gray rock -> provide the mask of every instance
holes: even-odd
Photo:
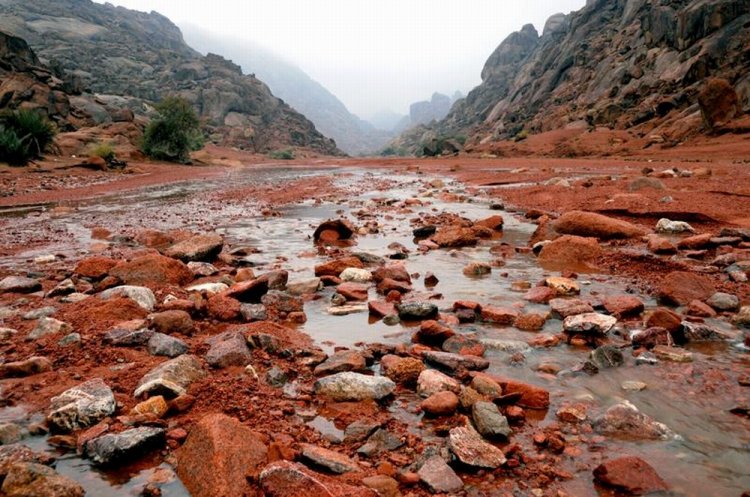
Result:
[[[96,423],[105,417],[114,414],[116,407],[116,402],[112,390],[106,385],[102,379],[96,378],[76,386],[51,399],[50,411],[47,417],[48,424],[55,430],[63,432],[69,432],[88,427]]]
[[[24,434],[24,430],[18,425],[14,423],[0,423],[0,445],[8,445],[13,444],[19,442],[23,438]]]
[[[740,302],[738,296],[720,292],[716,292],[705,302],[717,311],[737,311],[740,307]]]
[[[35,309],[27,312],[23,314],[22,319],[27,320],[34,320],[39,319],[43,317],[48,317],[54,314],[58,310],[52,306],[47,306],[41,308]]]
[[[292,295],[297,296],[308,294],[316,294],[322,287],[321,279],[316,277],[310,279],[294,281],[288,283],[286,288],[288,293]]]
[[[165,362],[155,367],[141,379],[134,393],[135,398],[145,394],[156,395],[164,395],[170,398],[185,394],[188,386],[193,382],[206,376],[206,372],[202,369],[201,364],[196,356],[185,354]]]
[[[104,342],[116,346],[122,346],[126,347],[133,346],[139,346],[147,344],[154,334],[154,331],[146,328],[136,329],[136,330],[125,328],[114,328],[106,333],[104,337]]]
[[[479,401],[472,406],[472,418],[478,432],[483,436],[489,438],[501,437],[508,438],[512,432],[507,420],[500,412],[497,406],[493,402]]]
[[[624,365],[624,356],[620,348],[614,345],[603,345],[594,350],[590,354],[590,360],[598,369],[615,368]]]
[[[68,295],[76,292],[75,285],[71,279],[66,279],[61,282],[54,288],[45,295],[49,298],[52,297]]]
[[[191,261],[187,263],[187,266],[195,276],[202,277],[206,277],[211,276],[218,273],[219,271],[216,267],[209,263],[204,262]]]
[[[27,337],[27,340],[36,340],[49,335],[72,332],[72,327],[67,323],[53,318],[43,317],[37,321],[35,328],[31,331]]]
[[[264,321],[268,319],[267,311],[263,304],[241,304],[241,312],[243,319],[247,322]]]
[[[147,346],[149,353],[156,356],[164,356],[172,358],[185,354],[189,351],[189,346],[183,341],[165,334],[159,333],[154,333],[148,341]]]
[[[602,416],[594,420],[592,425],[597,432],[603,435],[625,439],[648,440],[668,440],[676,435],[665,425],[656,421],[639,411],[634,405],[627,401],[611,406]]]
[[[349,442],[356,442],[365,440],[381,426],[381,423],[373,420],[364,419],[358,420],[351,423],[346,427],[344,432],[345,440]]]
[[[357,453],[366,457],[372,457],[385,452],[393,451],[404,445],[404,442],[398,437],[389,431],[381,428],[376,430],[358,450],[357,448]]]
[[[81,334],[73,332],[67,335],[58,341],[58,345],[62,347],[68,347],[74,345],[80,344],[82,340]]]
[[[434,319],[438,313],[438,308],[435,304],[426,302],[411,302],[396,305],[399,316],[402,320],[421,320]]]
[[[325,376],[336,373],[349,371],[362,372],[366,370],[366,362],[364,356],[359,352],[351,350],[344,350],[336,352],[322,363],[315,367],[314,372],[315,376]]]
[[[654,365],[659,363],[659,359],[651,352],[646,351],[642,353],[636,357],[636,365]]]
[[[156,304],[156,299],[153,293],[149,288],[137,286],[123,285],[106,290],[98,295],[102,300],[108,300],[114,297],[127,297],[134,301],[141,307],[150,312],[152,312]]]
[[[525,342],[517,340],[489,339],[483,338],[479,342],[487,349],[503,352],[511,354],[518,353],[525,353],[530,351],[531,347]]]
[[[176,243],[164,251],[164,255],[181,260],[184,262],[212,260],[220,253],[224,245],[223,237],[215,234],[209,234],[195,236],[181,242]]]
[[[109,465],[114,463],[125,462],[142,456],[146,451],[160,446],[164,443],[166,431],[162,428],[148,427],[137,427],[115,434],[107,434],[86,442],[84,450],[87,457],[91,459],[96,465]]]
[[[442,457],[435,455],[426,460],[418,472],[421,480],[432,492],[441,493],[454,493],[460,491],[463,487],[463,482],[453,470],[447,464]]]
[[[696,323],[688,321],[683,321],[682,328],[685,337],[689,342],[712,341],[732,341],[737,339],[740,333],[738,330],[720,330],[704,323]]]
[[[232,366],[245,366],[252,361],[252,355],[247,345],[247,341],[241,333],[229,331],[210,338],[206,342],[210,344],[210,348],[206,356],[207,362],[213,367],[220,368],[224,368]]]
[[[475,467],[493,469],[500,467],[506,462],[506,458],[501,450],[483,440],[480,434],[470,427],[457,427],[449,430],[448,446],[451,451],[456,457],[460,461],[464,464]]]
[[[569,333],[580,333],[604,335],[616,324],[617,320],[615,317],[598,313],[586,313],[570,316],[564,319],[563,324],[564,330]]]
[[[42,285],[38,280],[30,278],[17,276],[8,276],[0,281],[0,293],[32,293],[42,289]]]
[[[480,357],[468,355],[463,355],[446,352],[432,351],[423,352],[424,359],[429,363],[440,368],[446,369],[451,371],[455,371],[459,369],[474,370],[483,370],[489,368],[489,361]]]
[[[284,371],[277,366],[274,366],[266,372],[266,383],[271,386],[275,388],[280,388],[284,386],[288,381],[288,376],[285,371]]]
[[[359,373],[351,372],[343,372],[322,378],[316,381],[314,385],[314,390],[317,395],[321,395],[329,397],[336,401],[358,401],[372,399],[378,400],[388,396],[395,390],[395,383],[391,380],[385,377],[367,376]]]

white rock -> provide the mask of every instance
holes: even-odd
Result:
[[[114,297],[118,297],[123,296],[129,298],[137,303],[141,307],[150,312],[153,311],[156,304],[156,299],[152,291],[145,287],[123,285],[106,290],[99,295],[103,300],[108,300]]]
[[[368,282],[372,280],[372,273],[366,269],[352,268],[351,267],[345,269],[339,276],[342,281],[363,283]]]
[[[656,232],[663,233],[677,233],[688,232],[695,233],[694,228],[689,224],[685,222],[681,221],[672,221],[665,218],[661,218],[657,223],[656,228]]]
[[[191,286],[185,289],[190,292],[205,292],[211,294],[217,294],[227,290],[230,287],[224,283],[216,282],[214,283],[205,283]]]
[[[70,432],[93,425],[101,419],[114,413],[116,408],[115,398],[111,390],[102,379],[97,378],[76,386],[51,399],[50,412],[47,418],[49,424],[61,431]]]
[[[563,322],[563,327],[566,332],[573,333],[584,333],[605,334],[616,324],[617,320],[615,317],[598,313],[585,313],[567,317]]]

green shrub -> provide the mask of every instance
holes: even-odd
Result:
[[[524,129],[523,129],[519,132],[518,132],[514,138],[514,141],[518,142],[524,140],[528,138],[529,134],[528,130]]]
[[[276,160],[293,160],[295,157],[294,149],[288,148],[274,151],[269,154],[269,158]]]
[[[101,142],[96,144],[92,145],[89,152],[91,156],[99,157],[103,159],[107,162],[111,162],[115,159],[116,155],[113,146],[109,143],[105,142]]]
[[[187,100],[179,97],[167,97],[156,106],[157,116],[147,125],[144,135],[142,150],[145,154],[153,159],[184,163],[188,162],[190,152],[200,150],[203,146],[204,141],[200,126],[200,121],[196,112]]]
[[[12,111],[7,111],[0,114],[0,160],[14,166],[26,165],[30,160],[38,158],[45,152],[53,142],[56,131],[55,127],[47,118],[32,110],[23,109]]]

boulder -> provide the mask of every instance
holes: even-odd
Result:
[[[427,351],[423,353],[424,359],[429,363],[440,368],[451,371],[456,371],[460,369],[471,370],[483,370],[488,368],[490,364],[488,360],[480,357],[469,355],[463,355],[446,352],[434,351]]]
[[[140,286],[125,285],[123,286],[119,286],[106,290],[99,294],[99,297],[103,300],[108,300],[120,297],[126,297],[134,301],[142,308],[147,311],[153,311],[156,304],[156,299],[153,292],[148,288]]]
[[[382,373],[399,385],[414,386],[419,376],[425,367],[421,360],[411,357],[401,357],[393,355],[386,355],[381,360],[380,364]]]
[[[718,311],[737,311],[740,307],[740,299],[735,295],[729,294],[722,292],[716,292],[705,302],[714,309]]]
[[[424,398],[429,397],[436,393],[444,391],[450,391],[457,394],[460,392],[460,385],[458,381],[438,371],[430,369],[426,369],[419,374],[417,381],[417,393]]]
[[[343,296],[347,301],[367,301],[368,297],[369,285],[364,283],[344,282],[337,286],[336,291],[339,295]]]
[[[73,329],[68,323],[49,317],[41,317],[37,322],[34,328],[27,337],[27,340],[37,340],[49,335],[72,333]]]
[[[363,269],[364,265],[359,258],[352,256],[343,257],[315,266],[315,277],[328,276],[333,276],[337,277],[345,270],[350,267],[354,268]]]
[[[210,366],[217,368],[224,368],[232,366],[245,366],[252,361],[252,355],[248,347],[246,338],[239,332],[228,331],[205,340],[211,346],[206,355],[206,360]]]
[[[310,462],[315,466],[323,468],[335,474],[340,474],[358,471],[359,468],[356,462],[341,453],[310,444],[301,444],[301,452],[302,458]]]
[[[202,369],[200,361],[195,356],[186,354],[161,363],[142,377],[134,393],[134,398],[143,395],[162,395],[169,398],[173,398],[185,394],[189,385],[193,382],[206,376],[206,372]]]
[[[373,276],[371,272],[365,269],[361,269],[351,267],[344,270],[339,276],[340,279],[345,282],[365,283],[372,280]]]
[[[325,497],[378,497],[377,493],[365,487],[357,487],[340,482],[321,474],[312,471],[300,464],[283,461],[277,461],[264,468],[260,475],[260,484],[264,497],[287,497],[296,496]],[[218,497],[229,497],[229,495],[221,494],[205,494],[206,496],[211,495]],[[262,494],[248,493],[249,497]],[[196,497],[205,497],[201,494],[192,494]],[[237,493],[231,495],[243,495]]]
[[[687,305],[693,300],[699,300],[704,301],[711,297],[716,291],[715,287],[711,281],[707,277],[691,272],[675,271],[669,273],[661,280],[658,291],[658,297],[661,302],[672,305]]]
[[[420,406],[425,413],[435,416],[448,416],[454,414],[459,405],[459,400],[457,395],[450,391],[442,391],[433,394],[423,401]]]
[[[497,406],[493,402],[479,401],[472,404],[472,419],[477,430],[483,437],[490,438],[498,438],[496,437],[508,438],[512,432],[507,419],[500,412]]]
[[[185,354],[189,351],[189,347],[185,342],[181,340],[162,333],[154,333],[149,340],[147,344],[147,349],[151,355],[160,356],[164,356],[172,358]]]
[[[51,468],[47,466],[30,462],[17,462],[10,466],[0,488],[3,496],[10,497],[83,497],[85,493],[83,488],[76,482],[69,478],[61,475]]]
[[[100,256],[94,256],[82,260],[75,266],[74,273],[82,277],[91,279],[92,280],[99,280],[105,277],[111,269],[117,265],[117,261],[108,257]]]
[[[578,236],[566,235],[549,242],[544,245],[538,257],[539,264],[545,269],[550,271],[571,270],[586,270],[595,268],[594,262],[602,255],[602,250],[599,244],[595,238],[586,238]]]
[[[314,385],[314,390],[316,394],[328,397],[336,401],[358,401],[372,399],[379,400],[393,393],[396,385],[392,380],[382,377],[367,376],[359,373],[351,372],[343,372],[322,378],[316,381]]]
[[[434,320],[427,320],[421,322],[419,330],[413,335],[412,340],[413,341],[426,344],[439,346],[448,339],[454,336],[455,332],[449,327]]]
[[[410,320],[415,321],[434,319],[438,315],[438,307],[434,304],[426,302],[410,302],[408,303],[399,304],[396,306],[400,319],[408,321]]]
[[[216,234],[207,234],[192,237],[171,246],[164,251],[164,255],[186,262],[197,261],[211,261],[220,253],[224,245],[224,241],[222,237]]]
[[[606,461],[594,469],[593,473],[595,479],[598,483],[629,495],[646,495],[656,492],[668,490],[668,486],[651,466],[640,458],[632,456],[625,456]]]
[[[458,460],[467,465],[480,468],[495,469],[505,464],[506,459],[502,451],[496,447],[484,441],[479,433],[470,427],[457,427],[449,430],[448,443],[448,447]]]
[[[645,307],[643,302],[636,297],[625,295],[621,296],[607,297],[603,299],[604,308],[611,314],[619,318],[632,316],[636,316],[642,313]]]
[[[478,243],[478,239],[474,231],[470,228],[458,226],[447,226],[439,229],[436,234],[432,237],[432,241],[442,248],[455,248],[469,246],[473,246]]]
[[[597,313],[587,313],[570,316],[564,319],[563,324],[563,329],[568,333],[578,333],[600,335],[604,335],[616,324],[617,320],[615,317]]]
[[[38,280],[30,278],[17,276],[8,276],[0,281],[0,293],[31,293],[42,290],[42,285]]]
[[[47,422],[53,430],[67,433],[81,429],[95,424],[102,419],[113,414],[116,408],[116,402],[112,391],[101,378],[93,379],[69,389],[57,396],[51,399]]]
[[[114,434],[107,434],[86,442],[84,446],[84,452],[95,464],[105,466],[114,464],[131,462],[135,458],[141,457],[148,451],[164,444],[166,431],[162,428],[148,427],[138,427]]]
[[[704,122],[707,128],[711,130],[724,124],[736,117],[742,114],[740,102],[737,93],[729,81],[722,78],[710,78],[703,86],[698,96],[698,102]]]
[[[373,271],[372,274],[373,280],[379,283],[387,279],[411,284],[411,277],[403,264],[388,264],[380,267]]]
[[[637,409],[634,405],[627,401],[609,407],[603,415],[595,419],[592,425],[597,432],[603,435],[631,440],[667,440],[675,436],[665,425],[654,420]]]
[[[545,280],[545,285],[555,291],[556,295],[561,297],[577,295],[580,294],[580,285],[575,281],[569,278],[559,277],[550,277]]]
[[[366,369],[366,362],[364,357],[360,352],[349,350],[342,350],[336,352],[322,363],[315,367],[314,372],[315,376],[325,376],[337,373],[350,371],[357,372],[364,372]]]
[[[584,314],[593,313],[594,311],[593,307],[588,302],[578,299],[569,299],[558,298],[548,301],[552,312],[564,319],[572,316]]]
[[[41,356],[33,356],[24,360],[5,363],[0,365],[0,378],[23,377],[30,376],[53,370],[53,366],[52,362],[49,358]]]
[[[249,481],[255,480],[267,461],[267,449],[260,436],[234,418],[219,413],[207,415],[193,426],[183,446],[176,452],[178,476],[193,497],[206,497],[263,496],[262,491]]]
[[[520,397],[516,404],[521,407],[532,409],[544,410],[548,408],[550,404],[550,395],[548,391],[540,387],[519,381],[496,377],[491,378],[502,386],[504,395],[518,394]]]
[[[110,275],[116,277],[126,285],[143,286],[175,285],[182,286],[193,280],[193,274],[183,262],[172,258],[156,254],[150,254],[125,262],[120,263],[109,271]]]
[[[433,492],[453,494],[459,491],[463,488],[463,482],[442,457],[435,455],[426,460],[418,472],[421,481]]]
[[[580,211],[570,211],[565,213],[553,223],[553,227],[558,233],[583,237],[593,237],[603,239],[624,239],[645,236],[646,230],[629,222],[623,221],[592,212]]]
[[[169,310],[147,316],[152,329],[157,332],[166,334],[177,333],[185,335],[190,335],[194,330],[194,324],[189,313],[182,310]]]

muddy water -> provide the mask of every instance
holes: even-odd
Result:
[[[534,283],[548,275],[529,254],[516,254],[485,278],[467,278],[461,270],[468,261],[492,261],[488,246],[502,242],[524,247],[535,226],[509,213],[503,213],[506,223],[502,237],[472,248],[417,253],[409,221],[421,214],[452,212],[474,220],[490,216],[489,197],[475,195],[470,202],[454,203],[439,200],[435,191],[424,188],[424,177],[378,172],[364,172],[356,169],[306,172],[298,169],[253,170],[234,173],[215,181],[149,189],[75,205],[75,211],[55,214],[47,205],[34,215],[13,222],[13,229],[65,234],[59,240],[52,236],[41,247],[1,260],[0,264],[17,264],[42,254],[59,253],[75,259],[90,247],[89,227],[102,224],[117,233],[118,229],[153,228],[217,229],[232,246],[254,246],[261,251],[250,258],[260,271],[278,266],[290,271],[290,280],[312,278],[314,265],[325,260],[315,255],[309,235],[320,221],[343,215],[355,220],[355,213],[365,210],[383,225],[379,233],[359,237],[354,250],[386,257],[394,252],[388,246],[397,241],[412,251],[405,262],[411,274],[432,272],[441,280],[434,289],[425,289],[420,279],[415,280],[415,291],[421,295],[442,294],[435,302],[442,308],[449,308],[455,300],[473,300],[486,304],[542,311],[548,307],[528,304],[510,287],[515,280]],[[625,399],[670,428],[681,437],[671,441],[632,442],[608,440],[602,444],[601,454],[581,456],[587,461],[624,454],[638,455],[650,462],[677,493],[689,496],[737,496],[750,487],[750,427],[745,419],[728,414],[734,400],[700,376],[709,366],[733,381],[733,372],[750,369],[750,356],[739,348],[723,345],[691,348],[696,360],[693,365],[660,364],[655,366],[636,366],[631,358],[623,367],[591,376],[574,374],[569,371],[586,358],[589,350],[567,346],[525,351],[523,363],[512,362],[510,353],[488,350],[490,372],[540,385],[551,392],[552,406],[536,424],[554,423],[556,410],[564,401],[579,401],[588,404],[591,418],[614,403]],[[315,174],[334,174],[340,187],[349,193],[337,203],[306,202],[281,209],[281,217],[262,217],[257,206],[212,202],[210,192],[243,184],[276,183]],[[333,290],[327,288],[320,299],[306,304],[307,323],[301,328],[329,351],[334,345],[352,346],[361,342],[408,343],[413,329],[408,325],[389,326],[370,318],[366,312],[336,317],[327,312]],[[145,481],[153,470],[132,469],[114,474],[95,473],[83,460],[73,457],[61,460],[57,469],[91,489],[91,495],[128,495]],[[600,274],[583,274],[580,278],[584,298],[623,294],[630,289],[627,281]],[[506,327],[476,324],[457,326],[458,331],[486,339],[528,341],[537,334]],[[598,495],[587,468],[564,487],[576,496]],[[396,400],[391,410],[397,418],[417,424],[420,418],[409,411],[409,398]],[[382,207],[382,199],[401,200],[419,196],[426,204],[402,209]],[[537,365],[552,362],[564,371],[556,377],[536,373]],[[648,386],[643,392],[625,392],[620,385],[625,380],[644,381]],[[314,426],[332,436],[341,436],[324,418],[315,418]],[[163,488],[165,495],[185,495],[178,481]],[[561,321],[549,320],[542,333],[558,333]],[[463,193],[462,185],[445,180],[451,193]],[[656,304],[647,296],[640,295],[650,308]],[[575,460],[568,460],[568,469],[575,471]],[[430,437],[429,427],[419,432]]]

